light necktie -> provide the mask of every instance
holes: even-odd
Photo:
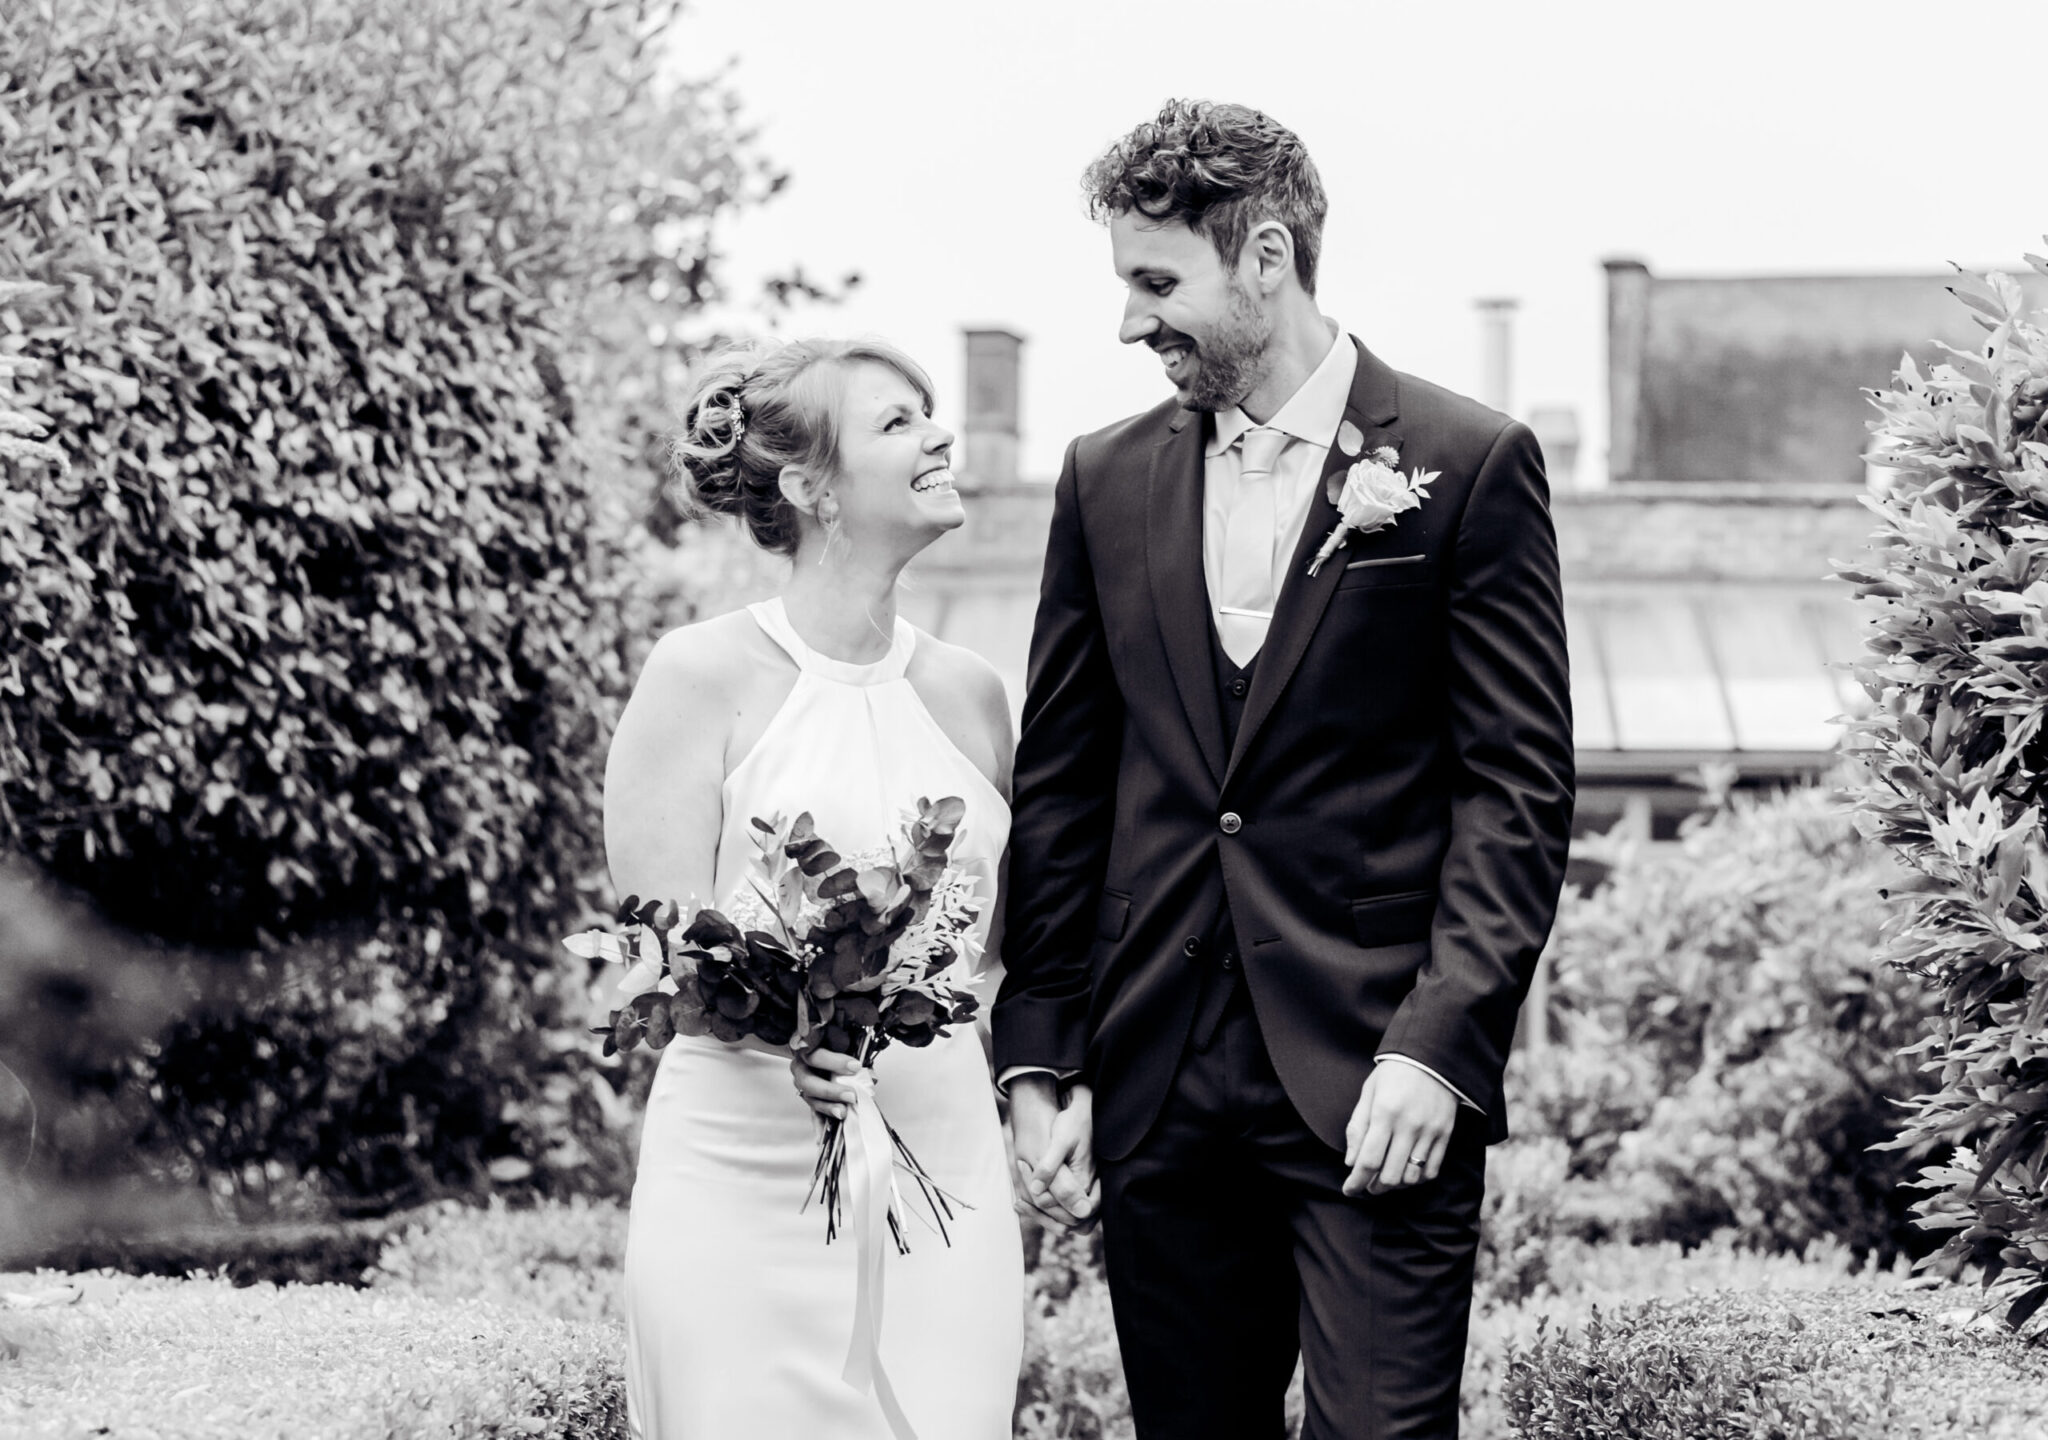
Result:
[[[1241,437],[1241,463],[1235,498],[1226,518],[1217,604],[1219,639],[1231,661],[1242,668],[1257,654],[1267,633],[1276,601],[1273,561],[1277,527],[1277,494],[1271,471],[1291,437],[1282,430],[1261,426],[1247,430]]]

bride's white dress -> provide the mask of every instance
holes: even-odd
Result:
[[[663,1053],[646,1108],[624,1265],[631,1431],[643,1440],[888,1440],[892,1432],[874,1393],[862,1394],[841,1379],[855,1322],[856,1243],[846,1231],[828,1246],[819,1205],[802,1208],[818,1153],[818,1128],[794,1088],[786,1057],[680,1036]],[[894,1044],[876,1060],[876,1095],[884,1113],[935,1180],[973,1208],[957,1211],[949,1245],[913,1217],[907,1224],[910,1254],[887,1253],[880,1358],[918,1440],[993,1440],[1009,1436],[1022,1340],[1022,1248],[984,1048],[969,1026],[920,1050]],[[810,810],[823,837],[847,855],[885,844],[920,797],[961,796],[967,808],[951,857],[980,878],[985,939],[1011,816],[1001,795],[937,726],[906,677],[916,632],[899,618],[889,655],[868,666],[830,660],[802,643],[778,600],[750,607],[756,622],[793,657],[801,673],[786,702],[723,786],[724,818],[716,865],[716,895],[729,903],[759,866],[749,820]],[[921,1208],[906,1182],[907,1209]]]

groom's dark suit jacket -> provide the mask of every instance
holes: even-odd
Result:
[[[1255,668],[1234,745],[1227,745],[1216,685],[1202,556],[1205,419],[1170,402],[1072,443],[1057,484],[1017,759],[1002,989],[994,1010],[995,1065],[1079,1070],[1094,1086],[1097,1154],[1114,1161],[1150,1129],[1187,1039],[1213,925],[1226,910],[1264,1040],[1289,1097],[1313,1131],[1336,1149],[1377,1053],[1398,1052],[1430,1066],[1485,1110],[1492,1140],[1507,1135],[1500,1083],[1519,1008],[1554,916],[1571,821],[1573,753],[1557,554],[1539,448],[1526,427],[1446,390],[1392,370],[1361,347],[1346,417],[1367,450],[1394,446],[1401,468],[1441,471],[1422,506],[1376,534],[1353,537],[1312,580],[1307,563],[1339,519],[1328,486],[1353,460],[1334,443]]]

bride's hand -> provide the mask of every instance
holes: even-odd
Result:
[[[792,1057],[790,1067],[796,1089],[808,1105],[821,1117],[843,1120],[856,1095],[849,1087],[835,1082],[835,1078],[855,1074],[861,1066],[853,1057],[820,1048],[807,1058],[803,1056]]]

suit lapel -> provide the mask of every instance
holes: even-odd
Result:
[[[1225,768],[1224,732],[1209,643],[1210,607],[1204,571],[1202,543],[1204,484],[1203,425],[1190,423],[1190,412],[1178,411],[1166,436],[1154,449],[1147,483],[1146,558],[1155,615],[1175,684],[1204,759],[1219,785]]]
[[[1333,442],[1287,573],[1254,672],[1246,706],[1222,781],[1226,787],[1294,673],[1342,577],[1345,566],[1333,560],[1314,577],[1307,575],[1308,565],[1339,520],[1332,481],[1358,459]],[[1380,446],[1398,447],[1398,382],[1395,373],[1354,340],[1359,355],[1344,418],[1362,433],[1361,456]]]

